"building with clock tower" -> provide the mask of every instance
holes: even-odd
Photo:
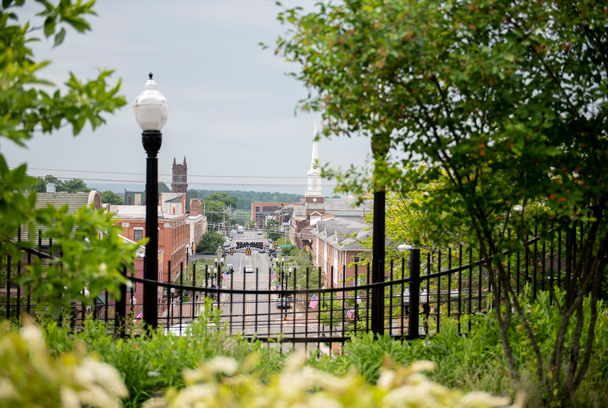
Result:
[[[177,193],[187,193],[188,186],[187,179],[187,166],[186,159],[184,156],[183,164],[177,164],[175,157],[173,162],[172,171],[172,182],[171,184],[172,192]]]

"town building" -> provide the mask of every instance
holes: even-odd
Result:
[[[283,225],[284,221],[277,215],[277,211],[280,211],[287,206],[297,205],[301,205],[303,204],[285,203],[275,203],[253,202],[251,205],[251,220],[254,221],[257,228],[264,228],[269,220],[274,220],[279,221],[280,225]],[[287,226],[289,223],[287,219]]]
[[[158,245],[159,253],[162,252],[163,260],[162,267],[159,267],[159,281],[164,282],[174,281],[179,274],[180,264],[186,262],[186,253],[190,240],[190,228],[186,221],[186,215],[183,211],[185,205],[183,195],[174,198],[175,193],[162,193],[158,210]],[[119,218],[118,224],[124,228],[123,236],[134,241],[138,241],[146,237],[145,228],[146,206],[118,206],[112,205],[109,210]]]
[[[367,281],[367,276],[364,270],[358,268],[359,276],[355,276],[356,268],[354,264],[360,261],[361,253],[370,250],[361,243],[373,234],[370,225],[360,218],[351,217],[347,218],[334,217],[329,215],[315,223],[314,227],[311,231],[312,241],[312,258],[314,267],[325,271],[324,287],[331,287],[341,286],[350,279],[348,286],[352,286],[358,277],[360,283]]]

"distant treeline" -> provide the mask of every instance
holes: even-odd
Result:
[[[250,210],[252,202],[273,202],[298,203],[305,195],[284,193],[272,192],[241,191],[239,190],[198,190],[190,189],[187,194],[188,201],[192,198],[196,198],[198,193],[198,197],[203,198],[217,192],[227,193],[230,196],[236,196],[238,199],[237,209]]]

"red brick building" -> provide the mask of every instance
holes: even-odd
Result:
[[[186,263],[186,250],[189,237],[190,229],[186,222],[186,218],[185,214],[168,214],[164,212],[159,212],[158,223],[159,232],[158,237],[159,260],[162,252],[162,269],[160,266],[161,262],[159,262],[159,281],[165,282],[172,281],[177,277],[180,270],[180,263]],[[145,227],[145,206],[111,206],[110,211],[114,213],[120,220],[117,224],[123,226],[124,232],[120,235],[137,242],[146,236]]]
[[[362,253],[369,250],[361,244],[372,232],[370,225],[365,223],[359,218],[326,218],[316,222],[315,227],[311,232],[313,247],[313,264],[315,268],[321,267],[326,272],[324,284],[325,288],[341,286],[345,280],[355,277],[355,266],[350,266],[351,263],[356,262]],[[366,277],[365,271],[359,268],[359,278]]]

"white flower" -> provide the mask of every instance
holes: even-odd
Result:
[[[216,387],[209,384],[198,384],[189,386],[182,390],[174,401],[172,401],[172,406],[178,407],[199,406],[203,404],[195,405],[196,402],[201,402],[205,400],[212,400],[217,393]]]
[[[67,387],[62,387],[60,391],[60,395],[61,403],[62,407],[67,408],[79,408],[81,407],[79,399],[75,391]]]
[[[472,392],[463,396],[461,400],[461,404],[468,407],[503,407],[508,405],[510,401],[508,397],[496,397],[491,395],[484,392]]]
[[[46,344],[41,330],[37,326],[33,325],[27,325],[22,327],[20,331],[20,335],[23,339],[28,345],[33,352],[44,352],[46,349]]]
[[[17,393],[12,383],[8,380],[4,378],[0,378],[0,401],[7,401],[13,399],[17,397]]]

